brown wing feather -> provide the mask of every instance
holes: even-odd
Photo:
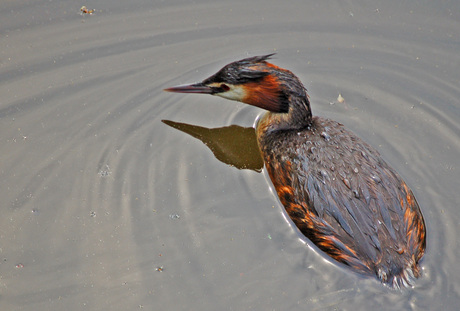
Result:
[[[424,254],[425,246],[425,225],[418,205],[411,191],[400,177],[381,158],[377,151],[365,143],[338,123],[327,119],[314,118],[312,127],[302,132],[282,131],[267,134],[259,139],[267,169],[278,195],[288,214],[301,232],[321,249],[334,259],[347,265],[357,272],[368,275],[375,275],[383,282],[395,287],[410,285],[413,278],[419,276],[418,263]]]

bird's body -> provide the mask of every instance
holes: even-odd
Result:
[[[245,59],[228,65],[202,83],[165,89],[169,91],[187,93],[207,93],[242,102],[269,110],[257,123],[256,132],[258,142],[265,165],[277,193],[289,216],[302,233],[332,258],[348,266],[353,270],[364,275],[374,275],[385,284],[396,288],[410,286],[420,273],[419,263],[425,251],[425,226],[422,214],[412,192],[398,174],[383,160],[378,152],[338,122],[311,115],[309,99],[305,89],[299,79],[289,71],[265,62],[270,55]]]

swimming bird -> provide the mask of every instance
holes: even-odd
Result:
[[[420,276],[420,262],[426,249],[426,229],[423,216],[413,193],[399,175],[382,158],[378,151],[336,121],[312,115],[309,97],[306,89],[298,78],[290,71],[272,64],[267,61],[273,54],[247,58],[228,64],[212,76],[198,83],[167,88],[167,92],[209,94],[241,102],[267,110],[256,126],[257,141],[268,173],[279,198],[287,213],[299,230],[319,248],[332,258],[362,275],[373,276],[392,289],[413,286],[415,279]]]

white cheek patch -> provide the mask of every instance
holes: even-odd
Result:
[[[230,100],[241,101],[246,97],[246,93],[244,88],[240,85],[236,85],[226,84],[229,88],[229,90],[225,92],[219,93],[213,94]],[[216,87],[220,87],[222,83],[214,83],[209,85],[210,86]]]
[[[214,94],[227,99],[238,101],[242,101],[246,96],[246,93],[243,87],[238,85],[227,85],[231,88],[228,91],[221,93]]]

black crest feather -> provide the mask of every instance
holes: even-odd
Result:
[[[225,66],[215,74],[203,81],[204,84],[224,82],[234,84],[243,84],[252,81],[256,81],[263,78],[269,74],[268,72],[264,71],[255,70],[251,67],[260,63],[265,63],[267,59],[268,59],[276,53],[252,57],[233,62]]]

